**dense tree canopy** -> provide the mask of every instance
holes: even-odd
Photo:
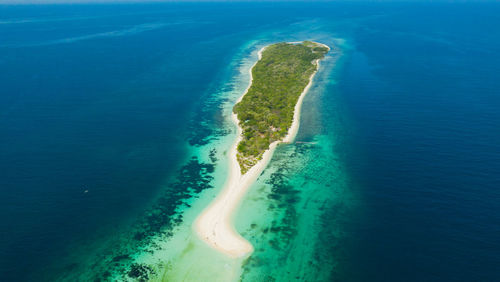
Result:
[[[309,82],[310,77],[317,69],[316,60],[322,59],[329,49],[322,45],[308,41],[297,44],[287,43],[278,43],[266,47],[262,54],[262,58],[255,65],[252,70],[253,81],[248,91],[240,102],[236,104],[233,110],[238,117],[243,137],[237,148],[237,158],[243,174],[260,160],[263,154],[272,142],[284,139],[293,121],[294,109],[300,95]]]

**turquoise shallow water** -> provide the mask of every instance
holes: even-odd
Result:
[[[314,85],[308,93],[304,101],[299,133],[294,143],[279,146],[267,168],[252,187],[245,199],[235,219],[237,229],[255,246],[255,252],[244,262],[242,277],[243,281],[329,281],[335,278],[339,267],[336,256],[340,256],[339,246],[343,241],[342,217],[353,213],[356,200],[348,186],[349,180],[337,150],[345,140],[340,136],[331,133],[342,131],[341,124],[333,122],[323,123],[328,118],[332,120],[340,113],[340,109],[320,107],[321,100],[335,92],[335,78],[341,54],[342,41],[336,39],[335,47],[321,64],[321,68],[314,80]],[[328,234],[324,233],[325,224],[329,226]]]
[[[90,281],[94,280],[219,281],[436,281],[499,281],[498,199],[500,156],[498,80],[500,61],[496,51],[500,45],[498,32],[489,27],[498,25],[496,4],[300,4],[221,4],[0,6],[0,81],[4,87],[0,96],[0,183],[3,195],[0,201],[0,276],[7,281]],[[227,152],[235,137],[235,127],[227,118],[234,103],[248,85],[248,70],[255,61],[257,49],[273,42],[307,40],[322,42],[334,47],[315,78],[314,84],[304,101],[300,130],[295,144],[279,146],[268,167],[250,189],[235,217],[236,229],[255,246],[255,252],[247,258],[231,260],[206,246],[192,233],[192,222],[224,185],[227,166]]]

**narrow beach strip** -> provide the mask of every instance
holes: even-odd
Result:
[[[308,83],[301,93],[294,108],[292,123],[288,130],[287,134],[283,139],[272,142],[269,147],[262,155],[260,160],[243,174],[237,159],[238,145],[242,139],[242,128],[236,114],[233,112],[231,117],[238,129],[238,137],[229,152],[229,164],[228,178],[222,191],[216,198],[200,215],[196,220],[193,227],[200,238],[213,248],[231,257],[237,258],[251,254],[253,251],[253,246],[236,231],[232,223],[233,213],[237,208],[249,187],[253,184],[269,162],[276,147],[280,142],[289,143],[293,141],[299,129],[301,105],[304,97],[310,88],[314,77],[319,67],[319,59],[315,59],[313,63],[317,66],[315,71],[310,75]],[[250,69],[250,83],[242,96],[238,99],[237,104],[241,101],[250,88],[253,82],[253,78],[252,71],[255,66],[262,58],[262,53],[267,46],[258,51],[258,60]],[[331,50],[329,47],[323,44],[314,42],[313,43]],[[297,44],[297,42],[291,42],[288,44]]]

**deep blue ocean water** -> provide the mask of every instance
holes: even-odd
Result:
[[[47,265],[54,265],[77,244],[89,244],[89,250],[99,247],[99,240],[112,240],[145,211],[186,160],[188,144],[202,143],[217,125],[219,107],[208,102],[214,89],[227,77],[227,65],[249,41],[273,42],[273,35],[293,27],[302,36],[343,38],[346,42],[336,72],[338,76],[334,96],[325,96],[322,107],[335,106],[342,109],[341,116],[329,117],[341,122],[346,142],[338,147],[352,183],[351,188],[358,198],[357,210],[346,215],[342,227],[346,235],[339,250],[332,253],[340,263],[337,272],[339,281],[500,281],[500,110],[500,29],[500,5],[496,3],[432,4],[389,3],[255,4],[192,4],[0,6],[0,230],[0,281],[28,281],[29,274],[43,272]]]

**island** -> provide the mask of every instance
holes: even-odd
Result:
[[[231,116],[238,129],[237,139],[229,152],[229,161],[228,178],[222,190],[212,202],[198,217],[193,226],[200,239],[215,249],[231,257],[240,258],[247,256],[253,252],[253,246],[235,230],[232,221],[232,217],[247,189],[254,183],[269,161],[278,143],[283,142],[292,142],[299,128],[300,108],[304,97],[311,85],[314,76],[319,68],[319,62],[331,48],[323,44],[310,41],[296,42],[277,43],[262,48],[258,53],[259,60],[250,68],[250,83],[244,94],[239,98],[235,105]]]
[[[262,57],[255,65],[252,70],[252,83],[246,93],[233,109],[239,121],[239,125],[242,129],[242,138],[237,147],[237,158],[242,174],[246,172],[260,160],[265,152],[273,142],[282,140],[287,134],[294,118],[295,107],[302,93],[311,80],[311,76],[318,70],[318,60],[322,59],[330,49],[325,45],[309,41],[305,41],[301,43],[279,43],[268,46],[262,53]]]

